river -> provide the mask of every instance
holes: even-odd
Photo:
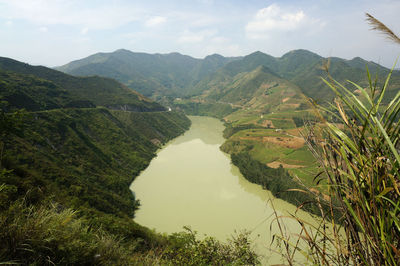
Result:
[[[272,235],[280,232],[274,220],[272,202],[279,215],[285,215],[289,212],[293,213],[296,207],[282,200],[274,198],[269,191],[263,189],[258,185],[248,182],[240,173],[237,167],[232,164],[228,155],[220,151],[219,147],[224,141],[222,134],[224,127],[220,121],[214,118],[206,117],[190,117],[192,124],[191,128],[183,135],[173,140],[162,148],[146,169],[132,183],[131,188],[141,203],[141,207],[136,213],[135,221],[159,232],[169,233],[182,231],[184,226],[189,226],[201,235],[213,236],[220,240],[225,240],[236,231],[246,230],[251,231],[251,237],[258,253],[264,256],[263,262],[271,264],[280,262],[280,255],[269,251]],[[285,226],[293,233],[298,233],[299,227],[295,221],[290,219],[285,219]],[[311,216],[301,211],[302,218],[311,221]],[[271,221],[273,225],[271,231],[270,227]]]

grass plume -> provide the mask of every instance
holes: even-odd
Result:
[[[370,25],[372,30],[374,30],[378,31],[383,34],[389,39],[398,44],[400,44],[400,39],[393,31],[380,21],[368,13],[366,13],[367,21]]]

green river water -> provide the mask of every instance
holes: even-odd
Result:
[[[190,117],[192,124],[191,128],[183,135],[170,142],[159,151],[157,157],[152,160],[148,168],[141,173],[132,184],[131,188],[141,203],[141,207],[136,213],[135,221],[159,232],[169,233],[182,231],[184,226],[189,226],[201,236],[205,234],[224,241],[236,231],[245,230],[251,231],[251,238],[259,254],[263,256],[263,264],[272,264],[280,262],[280,255],[269,250],[272,235],[279,232],[277,224],[273,222],[274,218],[271,200],[279,215],[285,215],[289,212],[293,213],[296,207],[282,200],[274,198],[269,191],[262,189],[260,185],[253,184],[244,179],[237,168],[230,161],[229,155],[220,151],[219,147],[224,141],[222,134],[224,127],[220,121],[214,118],[206,117]],[[299,227],[295,221],[290,219],[285,219],[284,225],[291,233],[298,233]],[[302,218],[311,221],[312,217],[303,211]],[[270,227],[272,221],[272,231]]]

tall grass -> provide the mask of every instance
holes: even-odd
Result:
[[[22,200],[18,200],[10,205],[9,209],[0,212],[0,264],[67,265],[88,264],[86,265],[101,264],[129,264],[132,259],[131,253],[133,253],[127,246],[123,247],[120,242],[116,237],[101,230],[92,230],[83,219],[76,216],[76,212],[68,208],[64,208],[60,205],[40,206],[29,206]],[[135,246],[132,242],[132,251]]]
[[[378,87],[377,77],[373,80],[367,68],[369,87],[364,88],[350,81],[351,88],[347,87],[330,77],[324,81],[336,95],[335,101],[328,107],[316,106],[317,115],[321,118],[321,123],[309,126],[309,133],[307,137],[308,146],[320,163],[322,170],[315,180],[318,185],[322,180],[326,181],[328,198],[315,197],[318,206],[324,199],[330,207],[328,212],[320,208],[322,218],[316,227],[295,217],[302,227],[301,233],[294,238],[281,238],[285,245],[285,257],[290,265],[295,264],[294,253],[301,253],[309,263],[321,265],[400,265],[400,120],[400,90],[388,104],[383,104],[385,93],[388,89],[394,66],[383,83]],[[342,216],[336,222],[332,214],[338,210]],[[367,14],[369,23],[376,23],[369,14]],[[306,247],[301,246],[300,242],[304,242]]]

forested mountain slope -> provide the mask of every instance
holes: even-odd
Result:
[[[150,100],[120,83],[112,79],[101,77],[77,77],[65,74],[65,73],[41,66],[33,66],[8,58],[0,57],[0,71],[7,72],[5,71],[14,72],[12,75],[20,74],[25,75],[25,80],[28,75],[35,76],[30,79],[39,79],[46,80],[50,85],[59,89],[63,89],[66,93],[70,95],[71,100],[89,101],[86,106],[89,107],[93,104],[97,106],[103,106],[114,109],[121,109],[135,111],[162,111],[166,109],[156,102]],[[32,90],[31,86],[25,86],[24,92],[17,92],[26,94],[28,90]],[[9,84],[3,83],[9,89],[13,86],[11,80]],[[71,106],[76,106],[73,102]],[[49,99],[53,96],[48,95]],[[8,82],[4,80],[2,82]]]
[[[285,79],[300,88],[301,92],[305,95],[321,103],[329,102],[334,96],[332,92],[322,80],[321,78],[328,78],[327,69],[332,77],[338,81],[344,83],[350,80],[365,87],[368,85],[368,78],[365,71],[368,66],[373,81],[377,73],[380,77],[384,77],[388,74],[390,70],[373,62],[368,62],[358,57],[351,60],[347,60],[338,58],[324,58],[306,50],[294,50],[286,54],[279,58],[276,58],[260,52],[253,53],[239,60],[228,63],[213,74],[204,79],[196,85],[198,91],[206,91],[212,89],[217,84],[222,85],[224,89],[230,89],[230,86],[224,86],[230,80],[236,79],[237,75],[251,72],[261,66],[266,67],[271,74],[282,79]],[[393,76],[387,97],[389,99],[393,91],[397,91],[400,87],[400,71],[394,71]],[[264,78],[265,82],[268,82],[268,78]],[[383,82],[382,78],[377,81]]]
[[[59,263],[64,264],[99,263],[111,260],[115,262],[135,259],[134,253],[166,245],[166,239],[133,222],[134,212],[140,204],[129,189],[130,182],[150,163],[160,145],[181,134],[189,127],[190,121],[183,113],[162,111],[163,107],[113,80],[98,77],[86,78],[76,78],[45,67],[33,67],[14,60],[1,58],[0,63],[0,216],[0,262],[12,261],[25,264]],[[145,112],[134,112],[109,109],[115,105],[128,105],[131,109]],[[119,254],[130,249],[129,254]]]
[[[270,73],[299,87],[303,94],[319,102],[329,102],[334,96],[321,79],[321,77],[327,78],[326,67],[328,67],[330,74],[340,82],[346,82],[348,79],[364,86],[368,85],[368,79],[365,73],[365,68],[368,64],[373,79],[378,72],[380,77],[386,75],[390,70],[373,62],[368,62],[358,57],[349,60],[333,57],[325,58],[306,50],[296,50],[288,52],[281,57],[274,57],[259,51],[243,57],[228,58],[218,55],[207,56],[203,59],[197,59],[176,53],[166,54],[154,54],[136,53],[121,49],[111,53],[100,53],[78,60],[57,68],[59,70],[73,75],[86,76],[97,75],[114,78],[145,95],[157,100],[174,97],[186,97],[200,95],[206,91],[210,91],[215,85],[222,86],[238,75],[252,72],[261,66],[266,67]],[[399,71],[395,71],[390,91],[400,88],[400,76]],[[229,89],[228,85],[221,89]],[[389,93],[387,99],[393,94]]]
[[[207,57],[203,60],[184,55],[178,53],[162,54],[156,54],[136,53],[122,49],[109,53],[101,53],[95,54],[83,59],[77,60],[56,69],[73,75],[84,76],[88,76],[97,75],[116,79],[133,89],[147,96],[170,95],[186,95],[191,93],[188,89],[195,83],[222,66],[237,58],[228,58],[217,55],[212,55]]]

